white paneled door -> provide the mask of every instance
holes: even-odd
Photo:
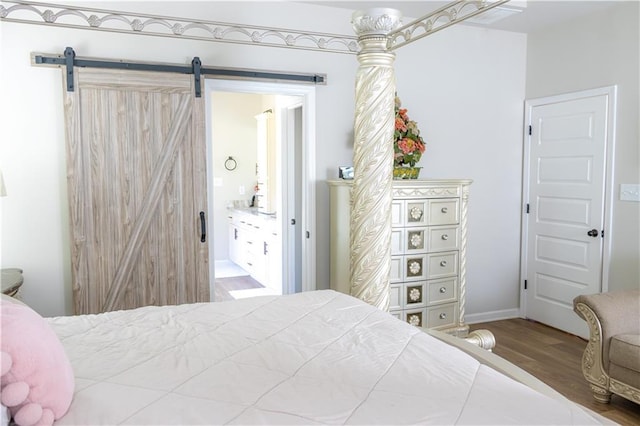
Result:
[[[585,338],[588,334],[586,323],[573,312],[572,301],[577,295],[599,293],[603,287],[603,258],[605,243],[605,201],[607,174],[607,146],[610,136],[612,100],[610,91],[596,90],[531,101],[527,102],[527,117],[529,125],[525,187],[525,212],[523,226],[523,280],[527,280],[524,298],[524,316]]]
[[[203,98],[195,98],[192,75],[152,72],[143,72],[89,68],[74,68],[75,91],[65,94],[65,121],[67,137],[67,166],[71,237],[71,254],[74,306],[75,314],[93,313],[144,306],[209,301],[208,252],[205,218],[207,205],[205,120]]]

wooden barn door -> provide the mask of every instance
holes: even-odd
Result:
[[[76,314],[94,313],[150,305],[159,305],[209,301],[208,242],[204,234],[206,211],[206,156],[204,108],[203,98],[195,98],[192,75],[83,68],[74,68],[75,91],[65,93],[65,118],[67,141],[67,168],[70,215],[72,270],[74,306]]]

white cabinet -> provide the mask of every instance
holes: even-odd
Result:
[[[271,288],[278,292],[282,291],[279,270],[281,264],[280,257],[280,247],[275,217],[267,216],[250,211],[244,211],[240,209],[230,209],[228,213],[229,245],[229,259],[245,270],[257,281],[266,287]]]
[[[470,180],[398,180],[393,183],[391,254],[390,291],[390,314],[417,326],[440,329],[451,333],[464,334],[469,330],[464,323],[464,301],[466,274],[466,249],[467,205]],[[348,294],[350,290],[350,269],[349,242],[351,190],[352,181],[337,180],[330,181],[331,223],[331,263],[330,280],[331,288]]]
[[[241,250],[239,250],[240,244],[241,233],[238,226],[234,221],[234,217],[231,213],[228,217],[229,221],[228,229],[229,229],[228,241],[229,241],[228,245],[229,259],[235,264],[239,265],[244,261],[241,258]]]
[[[266,234],[263,248],[265,256],[266,284],[263,285],[271,288],[276,291],[281,292],[282,290],[282,243],[275,229],[273,229]]]

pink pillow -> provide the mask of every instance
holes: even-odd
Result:
[[[47,322],[38,314],[26,305],[9,302],[2,297],[0,306],[1,316],[1,334],[0,371],[1,399],[2,405],[7,406],[16,424],[22,426],[38,424],[51,424],[66,413],[72,401],[74,386],[74,377],[72,368],[59,339]]]

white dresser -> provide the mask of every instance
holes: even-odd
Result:
[[[466,270],[465,265],[467,225],[467,208],[470,180],[396,180],[393,184],[391,267],[390,284],[390,314],[417,326],[442,330],[452,334],[465,335],[469,329],[464,323]],[[350,292],[350,265],[349,244],[351,188],[353,181],[341,180],[327,181],[330,186],[331,258],[330,284],[332,289],[346,293]]]

